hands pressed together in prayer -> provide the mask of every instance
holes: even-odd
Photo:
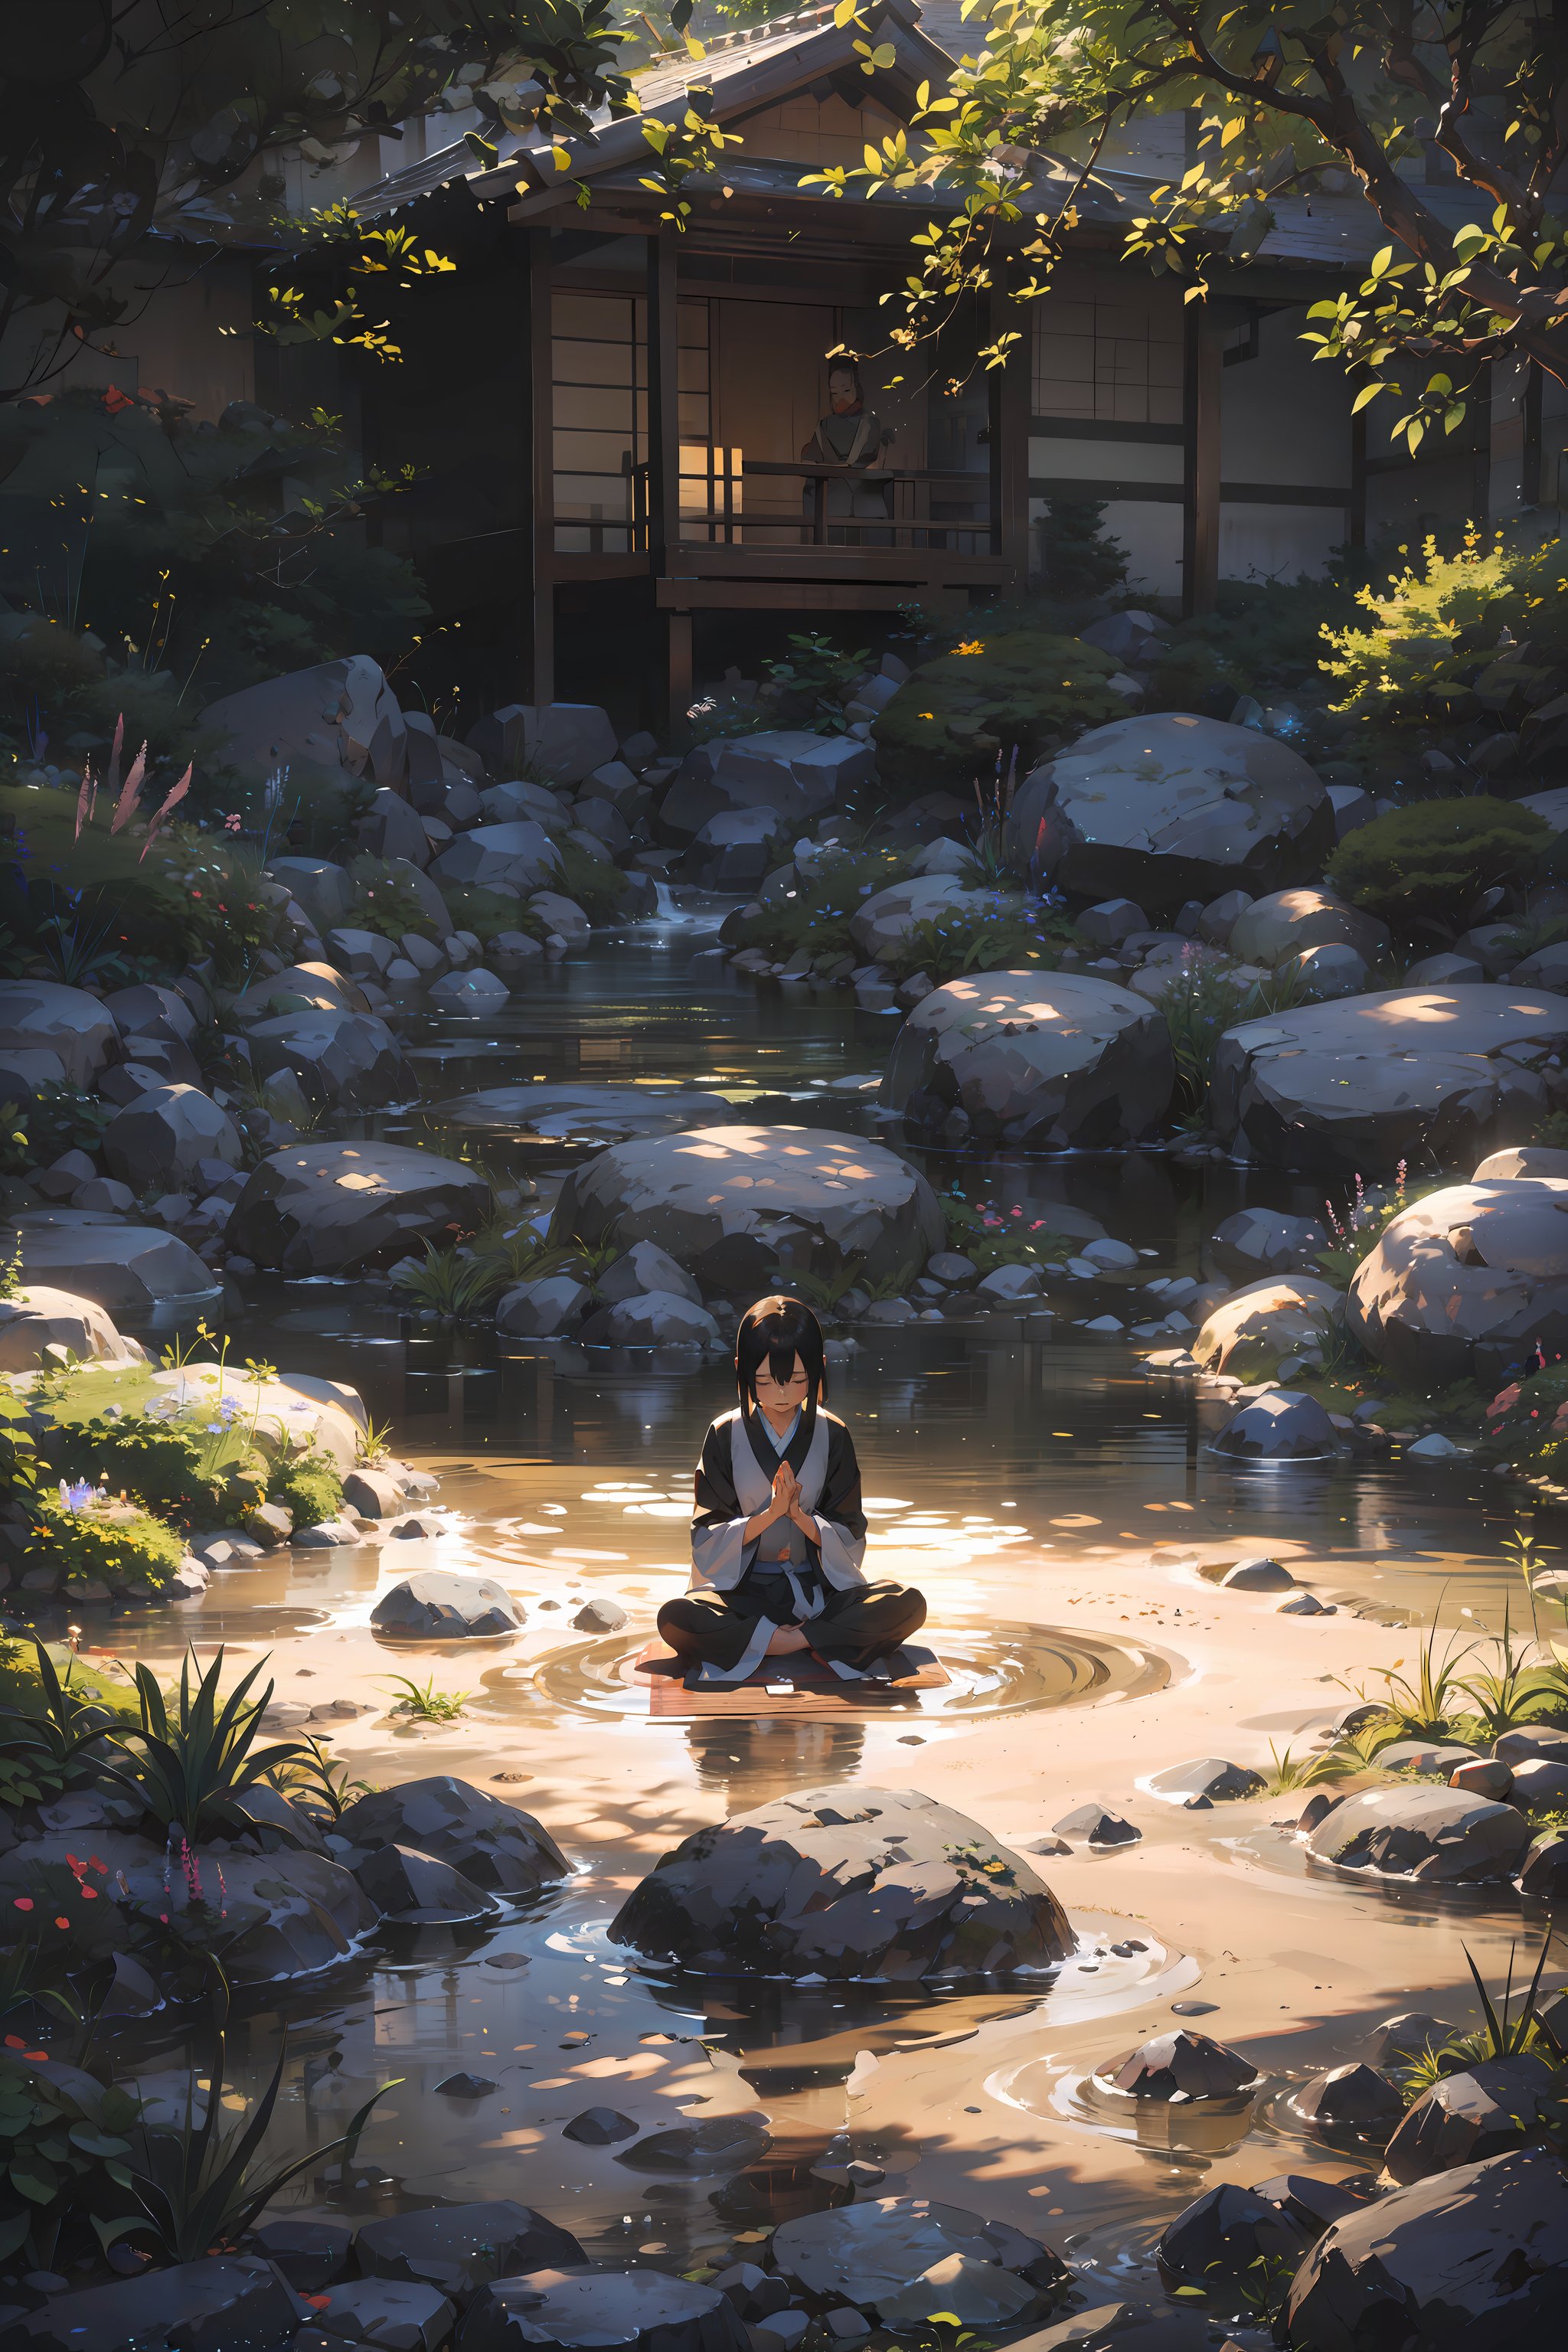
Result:
[[[800,1503],[801,1489],[798,1478],[786,1462],[782,1460],[773,1479],[772,1502],[762,1516],[763,1525],[771,1525],[786,1517],[815,1542],[818,1532],[815,1519],[805,1513]]]

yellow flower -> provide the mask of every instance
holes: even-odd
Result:
[[[969,641],[961,644],[954,648],[955,655],[963,656],[971,656],[984,655],[985,646],[980,641]]]

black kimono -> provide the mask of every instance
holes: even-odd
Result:
[[[708,1431],[696,1475],[692,1538],[693,1567],[689,1593],[664,1605],[657,1619],[660,1635],[710,1681],[741,1681],[762,1666],[774,1632],[789,1623],[806,1631],[810,1654],[845,1680],[865,1675],[920,1628],[926,1614],[923,1596],[890,1582],[868,1584],[862,1572],[866,1529],[858,1463],[849,1433],[837,1417],[815,1406],[800,1416],[782,1453],[761,1413],[736,1411],[717,1419]],[[769,1502],[779,1462],[787,1462],[799,1481],[801,1507],[816,1530],[811,1538],[785,1517],[748,1543],[744,1528]]]

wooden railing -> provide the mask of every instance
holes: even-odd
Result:
[[[890,547],[973,552],[996,545],[988,475],[920,467],[864,467],[744,458],[739,450],[702,446],[709,462],[702,471],[682,468],[678,543],[734,546],[764,542],[824,548]],[[745,499],[744,486],[752,479],[797,479],[803,486],[802,511],[797,515],[759,509]],[[632,489],[631,546],[643,551],[648,546],[648,465],[632,466],[628,455],[626,465]],[[886,515],[830,512],[829,488],[835,483],[860,491],[887,490]],[[947,503],[970,508],[968,514],[935,512]]]

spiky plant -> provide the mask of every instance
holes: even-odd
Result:
[[[253,1666],[219,1706],[219,1690],[226,1654],[222,1647],[205,1672],[190,1651],[183,1662],[177,1696],[172,1709],[151,1670],[142,1663],[134,1669],[141,1723],[115,1728],[108,1735],[134,1764],[134,1772],[116,1771],[112,1776],[132,1789],[165,1835],[175,1823],[191,1843],[214,1832],[240,1835],[252,1826],[238,1801],[247,1790],[274,1777],[302,1752],[302,1742],[287,1739],[264,1748],[258,1745],[262,1716],[273,1694],[270,1681],[257,1697],[249,1695],[267,1661]]]

